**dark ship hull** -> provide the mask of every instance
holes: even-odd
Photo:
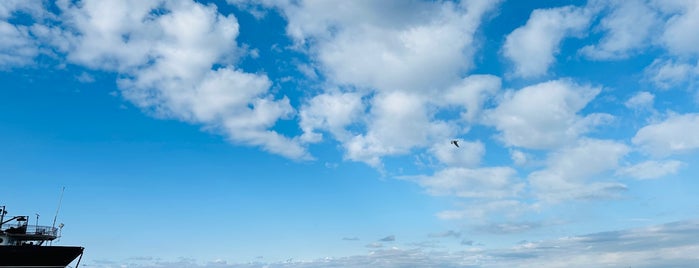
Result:
[[[46,246],[22,245],[20,246],[0,246],[0,267],[22,267],[63,268],[67,266],[79,256],[83,253],[84,247],[64,246]]]

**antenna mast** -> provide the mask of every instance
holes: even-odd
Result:
[[[53,221],[52,228],[53,229],[55,229],[55,225],[57,218],[61,205],[64,192],[65,188],[63,185],[61,194],[60,196],[58,205],[56,213]]]

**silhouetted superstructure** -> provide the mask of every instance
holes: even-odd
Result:
[[[7,216],[7,212],[4,206],[0,206],[0,267],[31,267],[54,268],[64,268],[77,258],[82,256],[84,248],[77,246],[56,246],[50,245],[52,241],[60,236],[59,230],[64,226],[59,224],[59,228],[52,226],[39,226],[37,214],[37,224],[33,225],[29,224],[29,216]]]

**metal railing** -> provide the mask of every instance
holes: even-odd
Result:
[[[17,234],[34,235],[53,236],[57,236],[58,232],[58,228],[47,226],[41,226],[25,224],[4,224],[1,230],[9,234]]]

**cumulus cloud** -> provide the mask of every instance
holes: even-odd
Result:
[[[40,20],[45,13],[41,0],[8,0],[0,2],[0,37],[0,66],[0,70],[20,67],[32,64],[34,59],[40,52],[41,45],[33,36],[32,29],[36,24],[31,20],[23,24],[10,23],[9,20],[13,18],[20,13],[29,14],[33,19]]]
[[[676,88],[696,79],[699,74],[699,67],[685,62],[680,62],[670,59],[667,60],[655,59],[652,64],[645,69],[645,74],[648,79],[660,89],[667,89]]]
[[[452,81],[458,78],[459,72],[470,67],[474,34],[484,13],[493,8],[497,1],[465,1],[459,5],[448,2],[396,1],[358,1],[337,3],[330,1],[321,2],[313,1],[300,1],[293,4],[281,4],[282,10],[288,19],[287,33],[299,44],[307,44],[323,70],[330,79],[338,83],[383,90],[416,90],[420,91],[444,88]],[[361,22],[357,23],[357,18],[362,18]]]
[[[34,16],[39,16],[44,13],[45,13],[42,4],[42,0],[5,0],[0,3],[0,20],[4,20],[13,17],[16,13],[21,12],[29,13]]]
[[[624,144],[608,140],[582,139],[575,144],[549,154],[545,168],[529,174],[528,180],[535,193],[541,200],[549,202],[557,202],[570,199],[593,199],[614,197],[620,191],[627,190],[625,185],[614,182],[607,182],[598,177],[606,172],[617,168],[619,160],[631,150]]]
[[[365,162],[374,166],[380,166],[382,156],[403,154],[408,153],[413,147],[425,147],[433,143],[437,140],[445,140],[456,132],[455,126],[439,120],[433,120],[433,115],[426,103],[423,96],[405,92],[397,91],[378,95],[373,98],[367,125],[367,132],[355,135],[344,143],[345,148],[347,152],[346,157],[351,160]]]
[[[485,146],[481,141],[471,142],[458,140],[459,147],[458,148],[451,144],[446,142],[438,143],[436,144],[429,150],[434,157],[441,163],[448,165],[446,166],[463,167],[475,167],[479,165],[482,157],[485,153]]]
[[[492,167],[468,168],[450,167],[439,171],[431,176],[418,176],[411,178],[427,190],[429,194],[438,195],[456,196],[467,198],[504,198],[516,196],[523,189],[524,184],[518,181],[516,170],[509,167]]]
[[[461,114],[462,118],[468,121],[473,121],[479,117],[486,101],[497,93],[501,86],[501,82],[500,78],[492,75],[472,75],[465,78],[458,84],[448,89],[444,96],[444,102],[453,105],[459,105],[464,107],[467,110]]]
[[[659,25],[659,14],[644,0],[628,0],[624,1],[604,1],[602,5],[609,5],[610,13],[603,17],[598,25],[599,29],[605,33],[597,45],[589,45],[582,48],[581,53],[593,59],[607,60],[612,59],[621,59],[626,58],[649,45],[650,40]]]
[[[625,102],[624,105],[628,108],[636,110],[644,110],[642,109],[650,110],[653,108],[653,104],[655,96],[651,93],[643,91],[637,93]]]
[[[224,134],[234,143],[258,146],[267,151],[294,159],[310,159],[309,155],[296,139],[286,137],[270,129],[278,120],[288,118],[296,112],[285,97],[277,98],[268,91],[272,84],[266,76],[243,72],[232,65],[240,50],[235,40],[239,33],[237,19],[231,15],[225,16],[219,13],[214,5],[205,5],[190,1],[87,1],[76,4],[68,2],[57,2],[61,12],[63,32],[56,32],[54,28],[44,28],[45,35],[67,44],[61,47],[71,62],[91,68],[120,73],[118,83],[124,97],[146,111],[158,117],[173,118],[201,125],[216,132]]]
[[[363,103],[361,94],[348,92],[346,93],[325,93],[317,95],[310,99],[300,110],[300,120],[299,124],[304,133],[301,138],[305,142],[320,142],[324,136],[316,131],[326,131],[330,133],[338,140],[346,140],[351,137],[351,133],[345,129],[346,127],[359,119],[364,114],[365,104]]]
[[[514,74],[521,77],[535,77],[545,74],[550,66],[555,62],[555,56],[558,52],[561,41],[568,36],[578,35],[587,28],[591,17],[588,11],[583,8],[571,6],[547,9],[537,9],[532,12],[529,19],[525,25],[516,29],[506,37],[505,43],[503,47],[503,54],[515,64],[514,70]]]
[[[690,33],[699,26],[699,4],[695,1],[672,1],[669,3],[662,3],[668,6],[667,8],[674,8],[677,13],[673,13],[671,17],[666,21],[664,31],[661,38],[663,43],[671,53],[679,55],[699,55],[699,49],[696,45],[699,41],[699,36],[687,33]]]
[[[521,166],[527,164],[530,160],[531,156],[519,150],[511,150],[510,152],[510,156],[515,165]]]
[[[633,165],[621,169],[616,173],[619,175],[623,175],[633,177],[639,179],[654,179],[663,177],[669,175],[676,174],[682,166],[684,166],[683,162],[675,160],[657,161],[649,160]]]
[[[517,91],[510,91],[505,94],[496,108],[488,111],[485,117],[485,123],[496,127],[501,133],[499,137],[506,145],[537,149],[551,149],[573,142],[581,135],[589,131],[595,126],[611,120],[613,116],[606,114],[590,114],[584,117],[577,114],[601,91],[597,88],[577,84],[568,80],[555,80],[526,87]]]
[[[295,48],[309,54],[314,65],[330,85],[320,96],[312,98],[301,110],[301,127],[304,133],[301,139],[306,142],[319,142],[325,130],[330,133],[343,145],[346,159],[367,163],[380,168],[382,157],[406,154],[417,148],[429,148],[438,141],[456,136],[464,127],[435,119],[435,112],[447,106],[459,107],[464,120],[474,120],[479,114],[483,104],[500,86],[499,78],[487,75],[478,75],[462,78],[463,73],[472,67],[472,59],[476,45],[474,35],[485,13],[493,9],[499,1],[430,2],[426,1],[353,1],[349,2],[317,1],[266,1],[256,2],[238,0],[229,2],[250,9],[257,5],[276,8],[288,21],[286,33],[293,40]],[[339,103],[347,106],[323,110]],[[360,117],[366,110],[369,116]],[[352,126],[352,132],[347,130],[347,126]]]
[[[14,25],[2,20],[0,20],[0,42],[0,69],[23,66],[32,63],[34,58],[39,54],[39,49],[37,44],[30,34],[29,27],[18,25]]]
[[[650,124],[640,129],[632,139],[633,144],[639,147],[645,152],[657,156],[664,156],[691,151],[699,148],[699,136],[693,135],[699,131],[699,114],[683,114],[681,115],[673,114],[663,121]]]

